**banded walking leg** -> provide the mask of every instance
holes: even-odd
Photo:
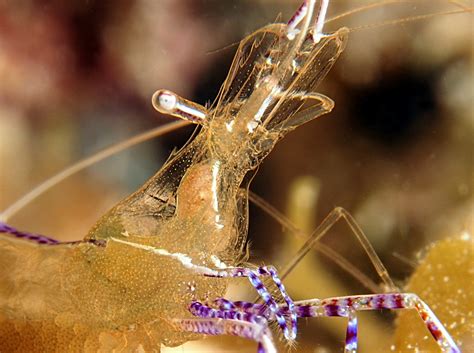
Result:
[[[219,309],[213,308],[195,301],[191,304],[189,309],[192,314],[199,317],[230,319],[239,320],[257,323],[266,322],[275,318],[274,314],[264,305],[240,301],[233,302],[223,298],[219,298],[214,303],[219,306]],[[357,348],[357,318],[354,310],[350,309],[346,311],[329,312],[327,316],[343,316],[348,318],[348,324],[346,334],[345,352],[356,352]],[[289,311],[287,305],[279,308],[280,315],[289,315]],[[300,311],[298,316],[302,317],[305,316],[305,306],[301,307],[295,307],[296,312]]]
[[[275,268],[271,266],[264,266],[258,268],[255,270],[244,268],[229,268],[209,273],[203,273],[205,276],[225,278],[247,277],[252,285],[256,290],[265,303],[275,316],[278,323],[283,332],[286,339],[291,340],[295,339],[297,332],[297,316],[294,310],[294,305],[293,301],[287,293],[285,288],[279,277]],[[259,277],[266,276],[271,277],[273,281],[278,288],[288,308],[291,324],[291,331],[288,327],[284,316],[280,313],[279,306],[274,299]]]
[[[250,339],[258,343],[258,353],[277,353],[270,330],[264,321],[258,323],[239,320],[214,318],[192,318],[188,319],[173,319],[172,324],[183,331],[203,334],[208,335],[230,335]]]
[[[460,353],[460,350],[448,332],[426,303],[421,300],[416,294],[408,293],[390,293],[386,294],[380,294],[327,298],[327,299],[298,302],[295,303],[295,310],[299,317],[340,316],[349,317],[349,325],[346,337],[346,352],[354,352],[357,345],[357,320],[351,319],[351,312],[371,310],[390,309],[415,309],[422,319],[433,337],[443,352],[456,353]]]
[[[4,233],[9,234],[18,238],[24,239],[38,243],[38,244],[51,245],[59,244],[60,242],[57,240],[38,234],[21,231],[5,223],[0,221],[0,233]]]
[[[357,339],[358,333],[356,311],[362,311],[388,309],[392,310],[399,309],[415,309],[422,319],[433,337],[443,352],[456,353],[460,353],[460,350],[448,332],[426,303],[420,299],[417,295],[410,293],[389,293],[385,294],[362,295],[352,296],[338,297],[323,299],[315,299],[296,302],[293,310],[299,318],[318,317],[348,317],[348,325],[346,333],[345,348],[345,353],[354,353],[357,349]],[[233,302],[222,298],[215,301],[222,311],[227,312],[237,312],[264,317],[268,322],[275,319],[274,313],[269,310],[264,304],[255,304],[248,302]],[[290,313],[288,307],[283,305],[279,307],[279,313],[284,316]]]
[[[294,311],[298,317],[308,317],[327,316],[348,317],[348,323],[346,332],[345,349],[345,353],[355,353],[357,350],[357,334],[358,332],[356,311],[352,308],[338,308],[330,307],[319,310],[314,309],[321,308],[318,299],[311,305],[295,305]],[[199,312],[208,312],[212,310],[220,315],[228,317],[235,316],[242,318],[264,317],[268,322],[274,319],[274,315],[265,305],[239,301],[233,302],[223,298],[214,301],[220,308],[220,310],[210,308],[196,302],[191,306],[190,311],[195,315],[200,316]],[[279,309],[281,315],[288,315],[290,312],[287,306],[281,306]]]
[[[355,311],[351,309],[352,310],[348,310],[348,321],[346,333],[345,346],[345,352],[355,353],[357,350],[358,343],[357,339],[358,329],[358,322],[357,317]]]
[[[304,0],[298,9],[288,22],[288,34],[289,38],[294,37],[297,32],[296,26],[309,14],[311,17],[315,6],[316,0]],[[329,3],[329,0],[321,0],[319,10],[314,20],[313,41],[316,43],[318,43],[324,35],[322,31],[323,29]],[[311,20],[311,18],[308,18],[308,24]]]

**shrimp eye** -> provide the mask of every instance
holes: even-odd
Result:
[[[204,124],[208,113],[206,108],[198,104],[185,99],[174,93],[167,90],[159,90],[152,96],[152,103],[155,109],[161,113],[171,115],[195,124]]]
[[[175,110],[177,103],[178,100],[175,94],[171,92],[164,90],[158,90],[160,91],[155,92],[152,98],[152,103],[155,109],[163,113],[171,113]]]

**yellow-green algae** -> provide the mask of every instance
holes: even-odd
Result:
[[[463,352],[474,352],[474,306],[473,301],[474,279],[474,260],[473,256],[474,240],[470,234],[466,233],[460,237],[450,238],[434,243],[428,250],[426,254],[407,284],[405,291],[417,293],[429,305],[460,347]],[[397,320],[397,326],[395,334],[395,345],[397,352],[439,352],[439,348],[436,343],[431,337],[426,327],[415,312],[406,310],[401,312]]]

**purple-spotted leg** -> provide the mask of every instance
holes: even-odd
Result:
[[[245,303],[248,305],[246,309],[240,310],[236,307],[230,309],[216,308],[211,307],[203,304],[197,301],[193,301],[189,307],[189,311],[195,316],[203,318],[214,318],[236,320],[249,322],[261,325],[266,325],[267,321],[266,317],[255,312],[254,313],[255,309],[251,308],[255,305],[251,303]]]
[[[249,313],[256,315],[265,317],[267,320],[271,320],[271,313],[269,316],[269,308],[264,304],[260,304],[242,301],[231,301],[227,299],[223,298],[219,298],[214,301],[214,303],[220,310],[225,311],[231,311],[231,310]],[[284,306],[279,309],[286,314],[288,310],[286,306]]]
[[[214,303],[221,307],[218,309],[213,308],[195,301],[190,305],[189,310],[192,314],[198,317],[203,318],[234,320],[251,323],[260,326],[269,332],[266,334],[272,343],[271,334],[268,329],[267,319],[257,311],[258,307],[263,314],[267,308],[266,306],[247,302],[233,302],[220,297]],[[262,353],[270,351],[275,348],[270,345],[264,346],[262,342],[258,341],[258,353]],[[242,310],[239,310],[239,304],[243,305]],[[253,337],[245,337],[249,339]]]
[[[460,353],[460,350],[452,338],[439,320],[427,305],[417,295],[410,293],[389,293],[385,294],[380,294],[338,297],[323,299],[315,299],[304,301],[295,302],[293,310],[299,318],[308,317],[348,317],[348,325],[346,333],[345,353],[355,353],[357,349],[357,321],[356,312],[359,311],[389,309],[393,310],[398,309],[415,309],[423,320],[431,334],[434,338],[442,351],[449,353]],[[274,320],[276,315],[263,304],[255,304],[247,302],[233,302],[222,298],[215,301],[219,308],[221,315],[238,315],[234,312],[240,312],[240,318],[248,317],[242,314],[247,314],[249,318],[256,316],[263,317],[269,321]],[[285,305],[279,307],[279,314],[286,316],[291,312]],[[195,309],[190,307],[190,311],[196,315],[200,314]]]
[[[356,310],[350,309],[349,308],[347,317],[348,319],[347,330],[346,328],[345,350],[347,352],[355,352],[357,351],[358,341],[357,342],[358,325],[357,317],[355,311]]]
[[[35,242],[39,244],[54,245],[60,243],[57,240],[38,234],[26,232],[21,231],[5,223],[0,221],[0,233],[4,233],[9,234],[16,237]]]
[[[198,333],[208,335],[231,335],[249,339],[258,342],[258,353],[277,353],[270,330],[269,330],[265,320],[260,320],[259,323],[233,319],[211,318],[191,318],[189,319],[176,319],[172,320],[173,325],[184,331]]]
[[[308,13],[313,13],[313,9],[315,6],[316,0],[304,0],[302,4],[291,18],[288,23],[288,34],[289,38],[294,37],[297,32],[296,26],[306,17]],[[329,0],[320,0],[320,8],[318,12],[317,17],[314,21],[313,40],[317,44],[324,36],[322,29],[323,29],[328,7],[329,5]]]
[[[426,303],[421,300],[416,294],[408,293],[390,293],[388,294],[380,294],[342,297],[329,298],[318,301],[316,306],[309,310],[313,315],[308,316],[320,316],[319,311],[324,310],[327,316],[343,316],[348,317],[351,322],[350,312],[353,311],[390,309],[415,309],[423,320],[431,334],[436,341],[443,352],[460,353],[460,350],[445,328]],[[348,347],[351,347],[352,342],[348,340],[354,335],[349,334],[349,327],[346,339],[346,352],[355,352],[355,350],[349,350]],[[355,327],[355,342],[357,341],[356,332],[357,321],[351,324]]]
[[[218,298],[214,303],[220,308],[217,309],[204,305],[198,302],[194,302],[190,305],[189,309],[192,314],[199,317],[216,318],[234,319],[252,322],[257,322],[263,319],[268,321],[274,319],[274,315],[265,305],[239,301],[233,302],[223,298]],[[324,312],[324,316],[339,316],[348,318],[348,324],[346,334],[345,352],[356,352],[357,348],[357,317],[354,309],[336,309],[333,306]],[[304,306],[295,306],[294,311],[297,312],[299,317],[308,317],[312,311],[312,306],[302,305]],[[280,315],[288,315],[290,311],[286,305],[279,308]]]
[[[21,231],[1,221],[0,222],[0,233],[8,234],[17,238],[23,239],[27,241],[41,245],[47,245],[45,246],[54,245],[74,244],[78,241],[63,242],[43,235]],[[99,246],[105,246],[106,240],[101,240],[91,239],[86,241],[93,244]]]
[[[297,332],[297,316],[294,310],[294,303],[287,293],[285,288],[278,276],[275,268],[271,266],[263,266],[255,270],[244,268],[229,268],[219,271],[213,271],[209,273],[204,273],[205,276],[226,278],[247,277],[265,303],[275,316],[278,323],[283,332],[286,339],[291,340],[295,339]],[[280,312],[279,306],[260,279],[261,276],[267,276],[271,277],[273,281],[278,288],[288,307],[291,324],[291,331],[287,326],[285,318]]]

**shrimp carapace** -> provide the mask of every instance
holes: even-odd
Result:
[[[247,225],[246,213],[247,201],[245,194],[239,191],[248,187],[243,181],[246,174],[257,167],[281,137],[300,125],[330,111],[333,106],[332,100],[315,92],[316,87],[331,67],[343,49],[347,36],[346,30],[342,29],[315,44],[310,33],[295,47],[295,39],[288,39],[287,25],[273,24],[259,30],[242,41],[233,64],[214,107],[208,109],[189,102],[168,91],[159,91],[154,95],[153,104],[157,109],[201,125],[198,135],[186,146],[169,160],[162,169],[138,191],[121,202],[102,218],[88,235],[87,239],[105,239],[127,233],[142,237],[150,237],[153,244],[169,248],[175,248],[188,254],[196,252],[217,255],[233,264],[236,253],[241,253],[245,240]]]

